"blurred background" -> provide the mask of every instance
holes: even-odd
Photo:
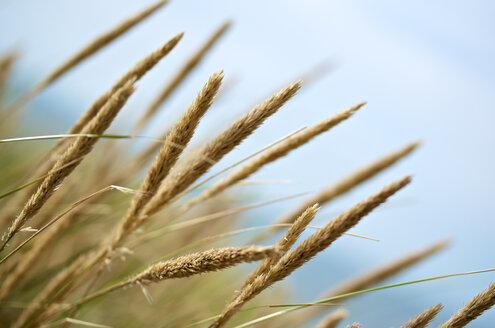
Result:
[[[181,31],[186,34],[177,48],[139,83],[139,88],[113,128],[120,133],[131,133],[134,120],[186,59],[226,20],[232,20],[233,26],[184,84],[161,109],[159,115],[142,135],[158,135],[182,114],[210,74],[223,69],[228,87],[208,114],[193,141],[197,143],[228,124],[255,104],[308,71],[323,71],[326,64],[328,71],[308,83],[294,99],[212,171],[217,171],[238,159],[305,125],[311,125],[362,100],[369,103],[351,119],[256,174],[255,180],[291,180],[287,183],[240,186],[254,200],[267,200],[303,192],[314,192],[382,155],[418,139],[424,141],[420,149],[394,167],[322,209],[314,224],[320,225],[389,182],[410,173],[414,175],[413,183],[384,206],[364,219],[352,232],[380,239],[379,243],[345,236],[286,280],[294,292],[280,303],[308,303],[334,283],[443,238],[451,238],[454,242],[449,249],[389,281],[398,282],[445,274],[491,268],[494,224],[495,110],[493,103],[495,80],[495,19],[495,3],[491,1],[332,1],[314,0],[258,1],[177,1],[169,3],[160,11],[72,71],[31,101],[25,119],[32,134],[63,134],[91,102],[139,59]],[[15,69],[8,96],[14,101],[89,40],[154,1],[109,0],[64,1],[0,0],[0,52],[18,50],[21,55]],[[349,302],[350,317],[368,327],[397,326],[406,319],[441,301],[446,306],[433,323],[441,323],[467,301],[495,280],[493,272],[479,275],[453,278],[372,293]],[[246,224],[271,222],[300,201],[293,199],[245,213]],[[493,309],[473,323],[473,327],[490,327],[495,318]],[[139,141],[127,141],[130,147],[139,147]]]

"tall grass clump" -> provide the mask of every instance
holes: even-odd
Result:
[[[164,6],[168,1],[159,1],[98,36],[17,99],[12,100],[7,91],[19,53],[9,52],[0,57],[0,148],[2,170],[0,174],[2,211],[0,218],[2,233],[0,248],[0,327],[48,327],[78,325],[93,327],[295,327],[362,327],[353,322],[353,313],[344,307],[351,298],[385,289],[434,280],[492,271],[488,270],[444,275],[388,285],[379,284],[442,250],[450,243],[443,240],[332,285],[317,301],[301,304],[281,304],[289,292],[282,281],[346,234],[364,238],[368,237],[350,234],[349,230],[412,182],[411,176],[405,175],[385,185],[317,228],[311,225],[321,208],[384,171],[413,152],[421,143],[412,142],[384,155],[302,200],[298,206],[270,219],[262,226],[239,227],[240,214],[250,209],[300,195],[278,198],[240,207],[235,202],[243,195],[232,189],[260,170],[335,128],[345,128],[346,121],[365,109],[365,102],[355,103],[315,124],[296,131],[214,174],[209,171],[268,120],[276,120],[278,112],[296,96],[306,81],[292,81],[247,111],[227,127],[191,146],[196,130],[221,93],[225,74],[220,68],[207,79],[176,122],[156,137],[140,135],[171,96],[175,94],[232,25],[230,21],[220,25],[164,85],[133,124],[133,134],[124,134],[112,123],[139,89],[140,80],[160,62],[167,66],[167,56],[182,42],[183,32],[170,32],[161,45],[130,68],[93,102],[65,134],[15,138],[11,136],[27,103],[77,66]],[[495,304],[495,288],[493,284],[466,304],[440,327],[464,327]],[[425,311],[405,317],[401,327],[427,327],[443,308],[442,304],[425,304]],[[115,138],[129,143],[144,138],[148,143],[133,152],[117,144]],[[38,159],[30,154],[45,139],[57,139]],[[251,272],[234,266],[257,261]],[[242,242],[241,234],[249,234],[249,245],[232,246]]]

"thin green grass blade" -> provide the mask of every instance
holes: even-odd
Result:
[[[349,297],[382,290],[431,281],[436,280],[453,277],[470,275],[491,272],[495,272],[495,268],[489,269],[458,273],[445,275],[416,280],[400,283],[393,284],[371,288],[355,292],[340,295],[319,300],[315,302],[302,305],[300,304],[288,304],[270,305],[266,307],[276,308],[281,307],[290,307],[287,309],[279,311],[263,316],[240,325],[235,326],[234,328],[240,328],[249,327],[253,325],[284,314],[308,307],[330,302],[336,300],[343,299]],[[193,327],[215,319],[219,316],[218,316],[208,318],[201,321],[195,322],[186,327]]]
[[[16,188],[5,193],[0,195],[0,199],[4,198],[13,194],[19,191],[36,183],[42,180],[47,176],[45,175],[40,177],[39,177]]]

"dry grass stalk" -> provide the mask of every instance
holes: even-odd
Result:
[[[35,261],[38,260],[41,253],[48,248],[52,241],[61,233],[72,224],[77,222],[85,216],[80,215],[88,208],[84,205],[75,209],[68,214],[66,219],[57,222],[44,234],[37,241],[27,254],[22,257],[22,262],[26,264],[29,268]],[[140,169],[144,166],[144,161],[132,159],[122,165],[122,170],[117,170],[117,172],[109,172],[109,176],[99,177],[98,185],[122,185]],[[102,203],[108,194],[106,193],[100,193],[94,197],[94,203]],[[149,154],[148,159],[158,151],[160,147],[159,146],[153,154]],[[90,190],[94,188],[94,183],[89,183]],[[46,205],[43,209],[46,211]],[[56,198],[56,195],[51,199]],[[58,200],[54,203],[57,204]]]
[[[175,172],[167,177],[160,188],[157,195],[154,196],[146,206],[143,212],[148,216],[154,214],[171,201],[173,198],[184,190],[205,173],[214,163],[218,161],[257,129],[268,117],[272,115],[284,104],[299,90],[301,86],[300,81],[290,85],[253,109],[236,121],[222,133],[203,147],[200,151],[200,156],[196,156],[190,159],[180,168],[180,172]],[[205,158],[211,159],[207,162]]]
[[[145,19],[169,1],[167,0],[161,0],[130,17],[120,22],[119,24],[103,34],[99,36],[75,54],[69,59],[58,67],[41,82],[38,85],[34,90],[39,91],[52,83],[61,76],[75,66],[101,49],[136,25]]]
[[[232,247],[210,250],[180,257],[176,259],[163,262],[156,264],[129,280],[130,284],[140,283],[156,282],[166,279],[170,279],[187,277],[192,275],[215,271],[222,269],[227,268],[239,263],[257,261],[269,257],[277,256],[279,252],[277,247],[273,246],[261,247],[263,246],[245,246],[243,247]]]
[[[344,309],[340,309],[331,313],[324,318],[318,323],[313,327],[315,328],[336,328],[338,324],[348,316],[348,311]]]
[[[2,322],[15,322],[16,327],[37,327],[71,323],[104,327],[90,322],[97,321],[101,311],[94,307],[89,312],[91,321],[83,321],[71,317],[88,301],[122,287],[190,276],[225,268],[241,262],[263,260],[245,281],[243,286],[212,326],[221,327],[248,301],[301,266],[355,225],[366,215],[409,182],[408,177],[394,183],[340,215],[290,251],[319,208],[316,203],[323,204],[346,192],[394,163],[417,147],[418,143],[411,144],[360,170],[312,198],[277,224],[290,226],[284,237],[271,247],[252,246],[205,251],[158,263],[129,279],[88,296],[108,260],[126,250],[123,241],[159,210],[184,196],[209,179],[193,185],[197,179],[252,132],[298,91],[299,83],[293,84],[254,109],[194,154],[177,165],[178,158],[193,135],[196,126],[218,92],[222,74],[216,74],[210,80],[188,111],[172,131],[165,131],[163,148],[157,144],[132,157],[133,163],[119,167],[122,149],[112,144],[109,152],[106,146],[97,164],[84,171],[84,176],[71,173],[91,150],[98,139],[83,137],[60,140],[33,174],[42,182],[16,194],[17,205],[7,207],[22,210],[13,222],[0,246],[0,252],[16,234],[29,219],[39,229],[0,261],[0,265],[10,258],[18,260],[14,266],[0,268],[5,273],[0,294],[0,300],[10,295],[26,300],[32,296],[32,287],[44,287],[19,317],[18,312],[0,308]],[[67,232],[62,231],[76,221],[54,219],[45,224],[44,217],[51,218],[63,201],[72,202],[79,191],[117,181],[134,181],[155,152],[159,152],[130,206],[114,234],[107,235],[101,243],[98,233],[87,224],[94,223],[89,212],[70,211],[70,217],[89,219]],[[102,134],[134,90],[133,84],[174,48],[181,38],[180,34],[137,64],[116,82],[113,87],[96,100],[68,132]],[[196,198],[183,204],[182,211],[217,194],[349,117],[363,104],[359,104],[326,120],[291,138],[256,158],[259,153],[247,158],[251,161],[240,168]],[[199,226],[222,215],[240,212],[224,200],[220,203],[222,211],[161,228],[147,227],[150,233],[175,232],[162,241],[162,249],[174,248],[167,258],[199,245],[206,240],[217,242],[219,238],[261,227],[225,232],[229,225],[222,222]],[[222,302],[226,297],[219,290],[227,287],[225,278],[213,282],[202,280],[193,284],[169,282],[164,303],[185,295],[186,302],[177,302],[166,309],[171,316],[161,323],[181,326],[193,316],[200,315],[214,302]],[[96,40],[59,67],[16,103],[1,114],[5,117],[78,64],[159,8],[168,1],[159,1]],[[326,295],[344,294],[366,288],[396,273],[445,247],[445,243],[440,243],[339,285]],[[186,78],[229,27],[229,23],[222,26],[177,73],[137,124],[138,128],[145,126],[152,116]],[[495,283],[471,301],[442,327],[462,327],[494,304]],[[54,274],[52,262],[41,268],[32,266],[35,260],[46,259],[58,263],[80,251],[96,244],[96,251],[82,256]],[[118,270],[110,270],[104,277],[112,280],[122,272],[132,270],[134,264],[156,253],[150,248],[142,254],[137,254],[127,263],[118,264]],[[125,325],[139,325],[147,310],[141,308],[134,313],[103,316]],[[440,304],[416,316],[402,327],[423,327],[442,309]],[[0,102],[12,60],[0,58]],[[345,311],[335,311],[316,327],[333,327],[346,316]],[[97,223],[104,233],[122,213],[112,208],[109,221]],[[187,309],[188,304],[199,304],[194,300],[214,293],[207,305]],[[43,231],[30,252],[15,252]],[[57,236],[62,238],[64,246],[47,249]],[[29,289],[18,283],[26,273],[31,277]],[[165,319],[156,313],[145,319],[153,324]],[[87,288],[85,293],[73,293],[81,286]],[[74,301],[73,307],[63,303],[70,298]],[[69,177],[74,178],[75,188],[70,188]],[[192,225],[196,227],[185,232],[179,230]],[[65,188],[54,194],[62,182]],[[173,211],[169,218],[178,217],[177,211]],[[1,120],[14,127],[13,121]],[[151,235],[141,235],[141,242]],[[122,202],[119,197],[110,202]],[[87,178],[90,171],[97,173]],[[298,325],[293,320],[288,326]],[[67,192],[67,197],[57,197]],[[315,74],[322,73],[318,67]],[[347,326],[357,328],[359,324]]]
[[[27,309],[24,310],[12,327],[18,328],[22,327],[28,323],[28,321],[35,320],[34,314],[39,311],[47,302],[65,283],[67,279],[68,279],[80,269],[82,264],[86,259],[83,255],[75,261],[65,269],[60,271],[55,277],[55,278],[50,281],[36,297]]]
[[[117,80],[111,88],[104,93],[95,101],[90,106],[70,129],[66,134],[75,134],[80,133],[87,124],[94,118],[111,96],[131,79],[139,80],[150,70],[175,47],[182,38],[184,33],[179,33],[159,48],[138,62],[133,67]],[[58,152],[68,141],[68,139],[60,139],[51,151],[52,159],[57,156]]]
[[[52,168],[37,190],[28,201],[18,216],[13,222],[7,233],[3,237],[3,242],[0,251],[4,249],[8,242],[22,227],[26,222],[36,214],[57,188],[63,181],[80,163],[83,159],[92,149],[98,138],[78,137],[66,151],[57,161]],[[131,80],[112,96],[103,107],[101,111],[93,118],[83,130],[82,133],[87,134],[102,134],[109,126],[127,100],[135,90],[134,81]],[[65,167],[66,163],[76,160],[72,165]],[[65,166],[62,170],[59,168]]]
[[[139,190],[140,192],[134,197],[130,207],[112,242],[113,247],[120,243],[125,236],[133,231],[140,225],[139,216],[143,208],[158,189],[162,181],[168,174],[170,170],[176,163],[185,146],[189,143],[200,120],[212,104],[220,86],[223,78],[223,71],[212,75],[187,111],[177,123],[167,137],[163,146],[149,170]],[[180,144],[182,147],[175,146]]]
[[[102,95],[92,104],[72,127],[68,132],[70,134],[79,133],[88,122],[96,115],[107,99],[131,79],[136,79],[137,82],[141,78],[159,62],[164,57],[169,54],[172,49],[176,46],[183,36],[183,33],[179,33],[168,41],[162,46],[147,56],[137,63],[127,72],[117,80],[111,88]]]
[[[130,207],[120,225],[115,232],[106,243],[103,243],[100,249],[89,262],[87,266],[88,270],[92,269],[96,264],[104,258],[109,256],[125,237],[134,231],[143,223],[141,214],[145,206],[156,192],[162,182],[178,159],[179,156],[192,137],[197,126],[203,116],[211,105],[220,86],[223,78],[223,72],[213,74],[198,95],[195,100],[180,120],[177,122],[165,141],[163,146],[149,170],[143,182],[140,187],[139,191],[133,199]],[[97,274],[98,276],[103,267],[101,265]],[[177,145],[185,145],[178,148]]]
[[[145,19],[169,1],[167,0],[161,0],[147,8],[119,23],[119,24],[103,34],[99,36],[55,69],[43,80],[34,87],[22,98],[7,108],[5,113],[4,118],[9,116],[20,108],[36,95],[63,75],[89,57],[104,47],[136,25]]]
[[[163,145],[161,142],[152,142],[151,144],[136,154],[130,159],[126,161],[119,166],[116,171],[111,173],[111,180],[119,181],[123,181],[127,180],[138,172],[140,172],[143,168],[148,166],[155,156],[156,153],[160,150]],[[164,143],[171,130],[167,130],[156,140],[162,140]]]
[[[482,292],[476,296],[466,304],[446,322],[439,326],[439,328],[459,328],[464,327],[479,316],[485,311],[491,308],[495,303],[495,283],[492,283],[489,287]]]
[[[18,262],[22,262],[23,269],[20,267],[15,268],[17,278],[22,278],[29,270],[23,270],[31,266],[42,257],[38,256],[47,249],[55,238],[73,223],[77,222],[81,217],[81,213],[85,211],[86,206],[82,206],[69,213],[67,219],[58,222],[39,238],[32,248],[21,258],[16,259],[8,264],[13,266],[9,268],[16,267]],[[97,183],[99,185],[123,185],[127,180],[138,172],[146,163],[160,148],[163,143],[153,143],[153,153],[147,149],[145,154],[140,153],[133,159],[127,161],[114,172],[108,172],[108,175],[99,176]],[[131,71],[125,75],[134,75],[130,73],[134,71],[140,72],[139,68],[151,62],[143,58],[142,65],[137,64]],[[101,193],[95,196],[95,202],[103,202],[103,199],[109,194]],[[56,196],[51,199],[52,205],[58,204],[60,200],[55,200]],[[0,269],[8,269],[1,271],[4,273],[10,271],[4,264]],[[18,289],[20,280],[16,279],[14,284]],[[94,182],[89,183],[90,190],[94,189]],[[46,204],[43,209],[46,213],[51,213],[51,211],[47,211]],[[150,55],[149,58],[152,59],[156,55]],[[58,194],[64,198],[65,194]],[[164,50],[167,46],[160,48]],[[160,49],[154,52],[159,53]]]
[[[349,118],[360,108],[366,104],[363,102],[336,114],[315,125],[310,127],[295,135],[278,145],[268,150],[235,171],[225,178],[216,183],[212,186],[196,197],[190,200],[182,207],[181,211],[183,212],[196,205],[216,195],[231,186],[255,173],[265,165],[270,163],[286,155],[291,151],[303,145],[322,133],[327,131],[341,122]]]
[[[127,72],[115,82],[113,86],[96,100],[83,114],[67,133],[72,134],[81,133],[84,128],[98,113],[103,107],[111,96],[125,85],[130,79],[139,79],[155,65],[175,47],[184,34],[182,32],[170,40],[161,47],[137,63]],[[60,139],[46,156],[42,162],[34,172],[32,176],[36,177],[44,175],[56,161],[65,147],[71,141],[68,139]],[[18,193],[12,202],[17,205],[12,207],[14,211],[8,211],[2,215],[1,221],[10,219],[15,213],[15,209],[23,206],[29,196],[34,190],[33,188],[27,188]]]
[[[232,124],[232,125],[201,149],[200,155],[190,158],[181,168],[180,172],[173,174],[169,174],[163,182],[157,192],[142,209],[141,214],[132,226],[134,230],[147,221],[149,217],[157,212],[164,206],[168,204],[173,198],[184,190],[201,176],[216,162],[238,145],[266,120],[270,116],[272,115],[299,90],[301,86],[301,82],[297,82],[290,85],[250,111]],[[88,270],[94,268],[97,263],[103,260],[111,249],[104,247],[87,263]]]
[[[187,189],[182,192],[178,197],[185,195],[192,191],[197,189],[204,185],[208,182],[228,171],[256,156],[279,144],[307,128],[308,127],[302,127],[275,141],[269,144],[241,159],[231,164],[217,172],[211,175],[197,183],[191,186]],[[175,212],[175,215],[179,216],[189,209],[191,207],[186,204],[180,207],[180,209]]]
[[[316,214],[320,208],[318,204],[314,204],[313,206],[306,209],[288,230],[285,234],[276,244],[280,249],[280,252],[278,256],[271,257],[266,259],[261,262],[258,266],[248,277],[245,281],[241,289],[242,290],[248,285],[252,283],[256,277],[267,273],[294,244],[310,222],[311,222]]]
[[[157,263],[133,277],[120,283],[95,293],[84,298],[75,305],[78,306],[95,298],[129,285],[133,285],[148,284],[154,282],[159,282],[163,280],[189,277],[193,275],[217,271],[223,269],[228,268],[240,263],[246,263],[260,260],[279,255],[279,248],[275,246],[243,246],[241,247],[236,247],[218,248],[183,256],[170,260]]]
[[[313,197],[305,201],[296,209],[278,220],[276,223],[292,223],[297,217],[300,212],[312,204],[317,203],[322,205],[349,191],[353,188],[376,175],[392,165],[410,153],[419,146],[420,142],[414,142],[398,150],[384,156],[372,163],[354,172],[330,187],[326,188]]]
[[[351,278],[339,284],[319,297],[317,299],[322,299],[350,293],[370,288],[380,282],[391,277],[416,264],[437,253],[445,248],[449,245],[449,241],[441,241],[423,249],[413,252],[391,262],[380,266],[372,270]],[[309,307],[296,316],[291,316],[291,322],[295,324],[301,324],[323,312],[326,308],[318,307]]]
[[[38,260],[41,253],[48,248],[52,241],[61,233],[73,223],[77,222],[82,216],[81,214],[86,210],[86,206],[81,206],[69,213],[66,219],[55,223],[46,233],[41,236],[30,251],[22,257],[22,262],[28,266],[32,265],[34,261]],[[127,161],[115,172],[109,172],[109,174],[99,178],[98,185],[124,185],[126,181],[142,168],[145,163],[144,156],[142,155],[137,155],[136,158]],[[101,193],[95,196],[94,203],[101,203],[108,194],[104,193]],[[145,155],[148,160],[160,149],[161,143],[156,143],[158,146],[153,153],[149,152]],[[94,183],[89,183],[90,190],[93,189]]]
[[[136,130],[142,129],[161,106],[170,96],[184,80],[189,74],[201,61],[207,53],[213,46],[229,28],[231,26],[231,22],[226,22],[217,30],[214,33],[197,51],[184,65],[177,73],[160,93],[158,96],[145,111],[142,117],[138,121],[136,125]]]
[[[177,123],[165,141],[164,145],[155,159],[148,172],[139,190],[139,193],[134,197],[130,207],[120,226],[116,232],[107,243],[103,245],[99,252],[95,254],[88,265],[88,269],[92,268],[98,261],[109,255],[122,240],[126,236],[135,230],[140,224],[139,218],[144,206],[156,192],[161,183],[177,160],[184,147],[177,147],[176,144],[182,145],[186,145],[192,137],[197,126],[200,120],[211,105],[217,92],[223,78],[223,73],[215,73],[208,81],[195,100],[183,116],[181,120]]]
[[[308,261],[319,252],[325,249],[345,232],[357,224],[361,219],[387,200],[387,199],[405,186],[410,183],[411,178],[407,176],[392,183],[367,199],[357,204],[350,209],[341,214],[301,243],[298,247],[284,256],[270,271],[271,280],[275,281],[282,280],[297,268],[301,266]]]
[[[241,308],[243,304],[250,300],[274,283],[283,279],[312,258],[319,252],[325,249],[345,232],[356,224],[365,216],[410,182],[410,177],[407,176],[390,184],[374,195],[354,206],[340,215],[302,242],[293,250],[288,253],[275,264],[266,274],[256,277],[254,281],[245,288],[242,289],[236,298],[225,307],[220,316],[210,327],[221,327]]]
[[[95,101],[90,106],[70,129],[66,134],[75,134],[80,133],[83,129],[97,114],[102,107],[114,93],[132,79],[139,80],[173,49],[182,38],[184,33],[180,33],[172,38],[159,48],[135,64],[133,67],[117,80],[111,88],[103,94]],[[68,142],[68,139],[60,139],[51,152],[55,157],[62,146]]]
[[[19,208],[23,208],[24,204],[28,201],[29,197],[34,193],[39,185],[48,175],[49,170],[55,162],[51,162],[51,166],[47,166],[48,161],[39,165],[35,170],[40,171],[41,166],[44,173],[37,177],[36,178],[36,183],[26,188],[22,189],[15,193],[9,203],[16,206],[7,206],[2,214],[1,212],[0,222],[4,224],[1,226],[3,231],[9,227],[4,225],[9,224],[9,223],[13,216],[15,216]],[[59,170],[63,170],[79,160],[80,159],[76,159],[59,168]],[[53,202],[53,206],[56,206],[58,200],[62,199],[63,197],[59,199],[56,198],[51,200]],[[49,212],[49,208],[44,208],[48,214]]]
[[[401,326],[401,328],[424,328],[428,326],[428,325],[443,308],[443,304],[438,304],[436,305],[431,307],[427,309],[423,312],[419,314],[418,314],[410,320]]]

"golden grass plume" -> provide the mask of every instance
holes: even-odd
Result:
[[[231,26],[231,21],[218,27],[194,54],[177,67],[177,72],[130,126],[134,134],[107,133],[113,121],[136,89],[136,84],[182,41],[183,33],[176,35],[131,67],[91,104],[65,135],[2,139],[0,144],[23,140],[18,152],[23,152],[27,163],[17,163],[11,153],[3,151],[0,178],[8,191],[0,195],[4,206],[0,219],[0,226],[4,230],[0,250],[0,327],[44,327],[78,325],[100,327],[141,326],[188,327],[201,326],[220,327],[229,324],[245,327],[257,324],[261,327],[303,326],[334,305],[329,299],[341,299],[403,285],[462,275],[494,271],[490,269],[448,275],[379,287],[373,286],[426,259],[446,247],[449,242],[442,241],[366,272],[355,275],[341,283],[336,282],[322,299],[312,303],[279,304],[288,295],[285,286],[277,284],[331,245],[366,216],[411,181],[409,176],[399,179],[340,214],[320,228],[310,226],[320,207],[358,187],[411,153],[419,146],[419,142],[413,142],[378,159],[304,200],[296,207],[260,226],[242,226],[241,217],[252,218],[248,210],[298,197],[304,193],[290,195],[248,205],[237,204],[243,194],[229,188],[351,117],[365,104],[359,103],[312,126],[298,130],[283,138],[207,177],[209,170],[238,146],[299,92],[301,81],[289,84],[243,115],[226,128],[199,142],[195,150],[189,145],[204,116],[218,96],[225,74],[220,70],[211,76],[181,117],[171,128],[160,132],[161,138],[134,135],[152,120],[160,107],[174,94],[179,93],[195,70]],[[15,130],[18,118],[12,115],[34,97],[87,59],[162,7],[167,1],[158,1],[99,36],[60,65],[10,106],[4,106],[17,54],[13,52],[0,56],[0,112],[2,131],[7,134]],[[441,327],[464,327],[495,303],[495,283],[469,302]],[[426,327],[443,307],[439,304],[417,315],[401,327]],[[30,163],[34,141],[60,137],[39,162]],[[320,319],[317,328],[333,328],[351,314],[341,308]],[[287,230],[272,246],[230,246],[249,240],[265,241],[282,228]],[[125,143],[136,139],[152,142],[137,151]],[[236,264],[261,261],[247,274]],[[312,81],[327,68],[318,67],[304,76]],[[139,293],[151,299],[147,287],[155,297],[154,306],[148,306]],[[11,186],[19,174],[29,180]],[[129,196],[105,191],[115,189],[133,194]],[[299,241],[304,231],[314,231],[306,239]],[[281,311],[271,312],[277,307],[287,308]],[[125,139],[120,145],[113,139]],[[218,182],[206,185],[219,176]],[[356,323],[347,327],[361,327]]]

